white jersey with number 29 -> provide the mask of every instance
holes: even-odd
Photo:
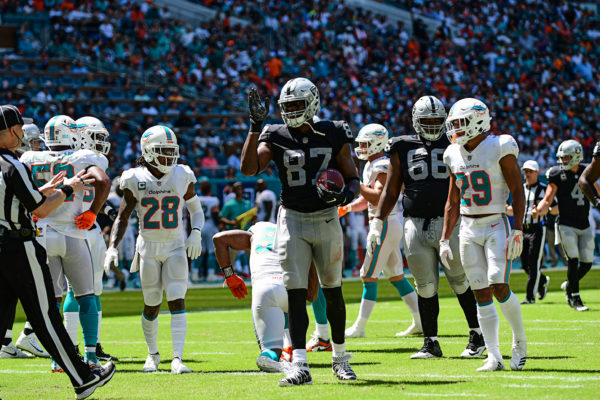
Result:
[[[196,182],[196,178],[190,167],[183,165],[176,165],[169,173],[158,179],[145,167],[136,167],[123,172],[120,182],[121,190],[129,189],[137,201],[136,208],[140,225],[140,234],[145,241],[156,242],[171,242],[175,245],[183,245],[184,237],[184,227],[182,223],[182,214],[184,203],[184,196],[190,184]]]
[[[488,135],[471,153],[462,146],[457,144],[451,144],[444,153],[444,160],[456,177],[456,184],[461,193],[460,212],[463,215],[500,214],[505,212],[505,205],[510,193],[500,166],[499,161],[504,157],[511,154],[517,157],[519,153],[517,143],[511,135]]]

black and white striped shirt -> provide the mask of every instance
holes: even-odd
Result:
[[[31,173],[28,167],[20,162],[15,154],[8,150],[0,148],[0,225],[12,230],[16,230],[22,228],[32,228],[31,212],[41,205],[45,201],[45,196],[41,194],[35,186],[32,179]]]
[[[533,218],[532,215],[533,206],[538,204],[544,197],[546,191],[547,185],[543,184],[538,181],[536,184],[529,186],[531,185],[524,184],[525,204],[525,212],[524,219],[523,223],[525,227],[535,224],[545,223],[546,218],[545,216],[541,217]]]

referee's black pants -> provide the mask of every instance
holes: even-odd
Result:
[[[546,276],[541,273],[541,269],[543,250],[545,244],[546,232],[546,227],[542,225],[537,224],[528,228],[524,228],[523,235],[523,249],[521,255],[521,261],[523,269],[528,273],[528,277],[526,293],[527,300],[535,300],[535,294],[538,290],[539,285],[545,284],[546,280]]]
[[[29,321],[39,340],[48,352],[67,374],[75,387],[94,379],[89,367],[79,356],[63,325],[59,311],[57,307],[50,275],[46,260],[46,253],[43,247],[34,240],[26,241],[14,239],[3,239],[4,241],[0,246],[0,337],[4,337],[10,315],[15,309],[17,300],[20,300]]]

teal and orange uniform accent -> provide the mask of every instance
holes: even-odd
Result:
[[[508,260],[507,254],[508,248],[505,252],[506,258],[505,272],[504,281],[507,285],[509,282],[510,271],[512,267],[512,260]],[[509,238],[510,234],[509,222],[507,217],[506,214],[502,214],[502,218],[504,223],[506,234],[507,239]]]
[[[377,264],[377,263],[381,248],[383,245],[387,235],[388,227],[388,223],[387,219],[386,219],[383,224],[382,232],[381,237],[381,244],[377,245],[373,253],[372,259],[368,270],[366,275],[364,276],[367,278],[371,278]]]

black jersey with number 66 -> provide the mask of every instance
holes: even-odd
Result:
[[[585,229],[590,226],[588,216],[589,218],[590,203],[580,188],[578,180],[587,164],[579,164],[578,169],[575,173],[570,170],[565,171],[558,166],[554,166],[547,171],[546,174],[549,184],[556,184],[557,190],[556,197],[558,201],[559,213],[559,224],[573,227],[579,229]]]
[[[259,142],[266,142],[270,144],[273,154],[273,159],[277,167],[280,180],[282,185],[281,202],[284,207],[301,212],[312,212],[321,210],[331,207],[319,198],[316,188],[316,181],[320,173],[327,168],[337,168],[336,157],[344,145],[353,141],[353,135],[347,123],[343,121],[320,121],[313,124],[313,131],[305,135],[298,130],[282,124],[265,126],[259,137]]]
[[[397,152],[401,164],[403,181],[405,186],[403,200],[404,215],[421,218],[429,218],[442,217],[449,190],[449,171],[447,166],[443,161],[443,154],[449,142],[445,134],[435,142],[423,141],[418,135],[403,135],[390,139],[388,146],[390,157]]]

